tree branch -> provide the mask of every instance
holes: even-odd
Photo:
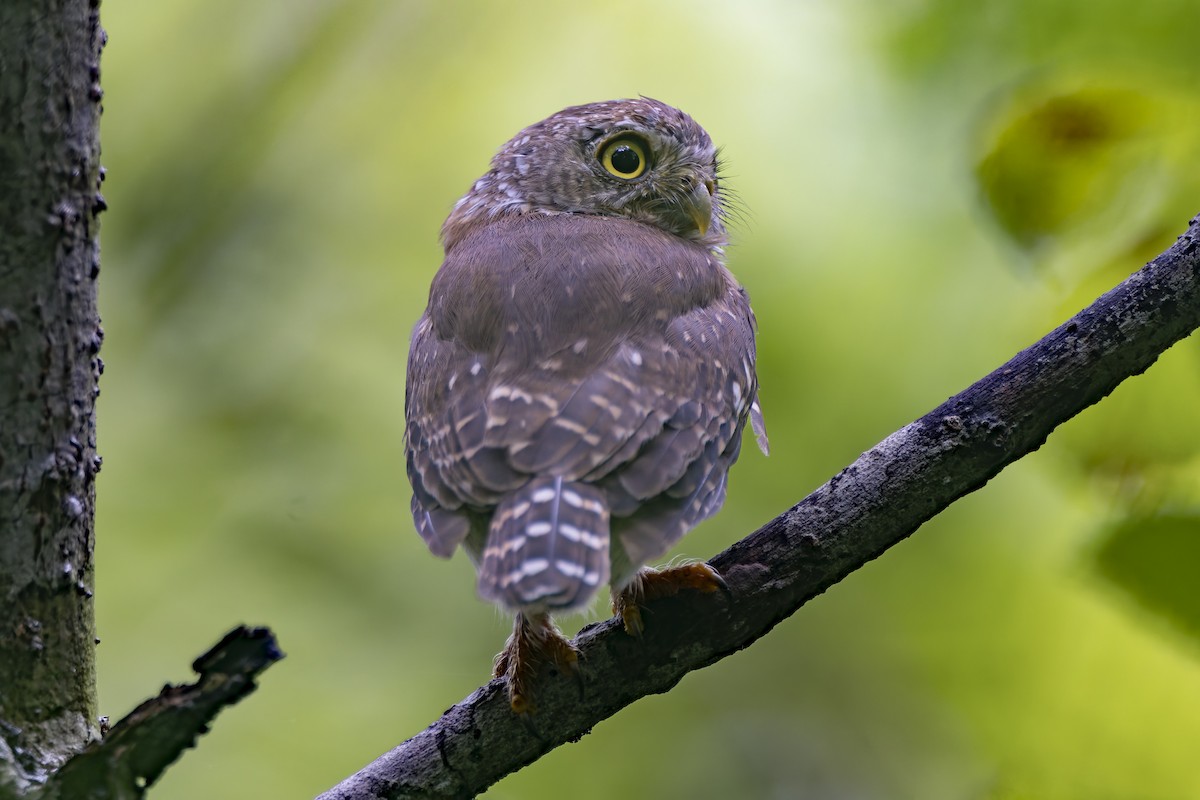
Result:
[[[688,595],[661,601],[648,608],[646,635],[638,641],[627,636],[615,620],[587,626],[575,639],[583,654],[583,690],[568,678],[547,675],[539,690],[539,714],[526,720],[511,714],[501,680],[492,680],[446,712],[437,722],[322,795],[319,800],[470,797],[561,744],[581,738],[596,724],[644,695],[668,691],[689,671],[701,668],[750,645],[810,599],[906,537],[961,496],[978,489],[1005,466],[1038,448],[1056,426],[1108,395],[1122,380],[1145,371],[1162,352],[1200,326],[1200,220],[1199,216],[1171,248],[1060,327],[969,388],[879,443],[793,508],[709,561],[726,579],[732,596]]]
[[[193,663],[193,669],[201,676],[195,683],[178,686],[166,685],[159,695],[142,703],[114,726],[103,738],[72,758],[53,775],[37,796],[41,800],[115,800],[119,798],[139,798],[184,751],[195,744],[197,737],[207,732],[212,721],[222,709],[238,702],[256,688],[255,679],[262,671],[284,657],[270,629],[237,627]]]

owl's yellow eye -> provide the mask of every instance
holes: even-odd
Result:
[[[604,145],[600,154],[600,161],[605,170],[616,177],[624,179],[633,179],[642,175],[648,164],[648,147],[643,139],[627,135],[616,138]]]

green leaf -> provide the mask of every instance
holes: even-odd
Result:
[[[1138,91],[1112,86],[1085,85],[1077,88],[1021,89],[991,116],[974,171],[985,206],[1002,231],[1024,250],[1036,254],[1074,234],[1123,224],[1142,214],[1130,214],[1126,208],[1133,199],[1141,212],[1154,202],[1162,158],[1161,148],[1156,146],[1158,110],[1154,99]]]
[[[1108,535],[1096,554],[1096,567],[1101,575],[1121,589],[1142,607],[1168,620],[1192,638],[1200,639],[1200,593],[1196,588],[1196,569],[1200,561],[1200,512],[1191,511],[1126,520],[1115,527]]]

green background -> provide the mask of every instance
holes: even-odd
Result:
[[[404,368],[408,337],[439,261],[438,225],[498,147],[520,128],[570,104],[646,93],[686,109],[721,143],[744,212],[729,261],[751,294],[760,324],[760,378],[773,454],[744,450],[724,512],[689,535],[676,552],[706,558],[801,499],[862,451],[991,370],[1166,247],[1200,208],[1200,73],[1194,0],[988,0],[526,3],[106,0],[103,143],[110,211],[104,216],[101,305],[106,333],[100,424],[97,604],[101,709],[115,720],[166,681],[188,681],[190,661],[237,622],[272,625],[288,655],[151,791],[154,798],[300,798],[313,796],[425,726],[485,680],[510,623],[474,596],[470,564],[433,559],[411,528],[402,452]],[[1193,336],[976,493],[809,605],[756,645],[625,711],[490,790],[493,798],[1173,798],[1200,797],[1200,590],[1200,340]]]

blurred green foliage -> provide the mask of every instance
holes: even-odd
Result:
[[[1019,95],[1014,99],[1014,113],[1006,119],[977,166],[978,178],[991,212],[1008,235],[1027,248],[1050,244],[1067,230],[1105,216],[1104,210],[1121,204],[1130,194],[1144,196],[1145,188],[1129,176],[1149,171],[1147,164],[1158,154],[1152,134],[1157,131],[1167,138],[1171,135],[1149,112],[1142,94],[1089,85],[1079,90],[1037,99]]]
[[[509,622],[474,597],[469,563],[433,559],[411,529],[401,446],[406,339],[440,259],[437,227],[498,146],[520,128],[568,104],[645,93],[685,108],[719,140],[747,215],[729,255],[759,314],[763,399],[773,444],[769,460],[749,451],[735,470],[725,511],[684,540],[678,552],[705,558],[791,505],[872,444],[995,367],[1164,248],[1200,208],[1196,154],[1200,87],[1192,0],[1066,0],[855,2],[512,4],[477,2],[107,0],[103,141],[108,177],[101,298],[105,327],[97,560],[101,708],[116,719],[166,680],[188,680],[188,663],[237,621],[273,625],[288,655],[151,792],[156,799],[310,797],[417,731],[486,679]],[[1007,472],[809,606],[758,644],[633,707],[492,789],[489,797],[1036,798],[1179,798],[1199,796],[1200,679],[1194,587],[1200,501],[1200,343],[1193,336]]]
[[[1159,613],[1163,618],[1180,627],[1194,637],[1200,637],[1200,594],[1196,587],[1195,568],[1200,562],[1200,513],[1173,513],[1168,511],[1148,518],[1133,517],[1123,520],[1102,541],[1097,554],[1097,562],[1101,571],[1116,584],[1127,589],[1136,602]]]

